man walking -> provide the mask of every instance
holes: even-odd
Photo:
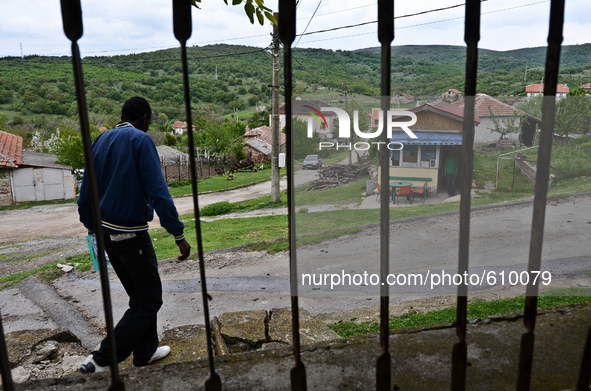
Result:
[[[93,143],[93,150],[102,218],[101,224],[104,229],[106,251],[114,269],[130,299],[128,309],[114,329],[118,362],[123,361],[133,353],[133,366],[144,366],[167,356],[171,350],[168,346],[158,347],[157,324],[157,314],[162,304],[162,288],[157,265],[157,260],[148,230],[148,221],[153,220],[153,210],[157,212],[162,226],[174,236],[181,253],[179,260],[185,260],[190,254],[190,247],[184,237],[184,225],[180,220],[161,170],[160,163],[154,143],[146,133],[151,122],[151,109],[149,103],[142,97],[132,97],[123,105],[121,121],[115,128],[100,135]],[[101,343],[99,350],[92,352],[80,367],[81,373],[103,372],[109,370],[108,344],[105,338]],[[89,191],[85,173],[78,201],[80,220],[89,231],[93,233],[96,223],[92,220]]]

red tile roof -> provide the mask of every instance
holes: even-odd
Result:
[[[542,84],[531,84],[527,86],[526,87],[526,93],[543,93],[544,89]],[[557,84],[557,93],[568,93],[569,91],[569,87],[565,84]]]
[[[463,107],[459,107],[445,102],[438,102],[434,103],[430,103],[410,109],[409,110],[414,112],[418,112],[426,110],[431,111],[440,111],[457,117],[463,121],[464,115],[464,111]],[[474,116],[474,122],[480,125],[480,119],[477,113],[475,111]]]
[[[521,112],[512,106],[499,101],[499,100],[493,98],[486,94],[478,93],[475,98],[475,113],[481,116],[486,117],[491,115],[489,110],[489,106],[492,111],[493,115],[506,116],[512,116],[515,112],[519,113]],[[456,102],[451,103],[451,105],[463,108],[465,100],[463,99]]]
[[[590,89],[591,89],[591,83],[587,83],[578,88],[582,88],[587,90]]]
[[[417,112],[426,110],[433,111],[439,111],[456,116],[463,120],[464,111],[463,109],[463,105],[460,107],[449,104],[445,102],[439,102],[437,103],[432,103],[419,106],[407,110]],[[371,123],[373,128],[376,128],[378,126],[379,114],[380,108],[372,108],[372,118]],[[476,112],[474,116],[474,121],[479,124],[481,120]]]
[[[444,92],[444,94],[447,93],[462,94],[459,90],[455,89],[448,89],[448,90]]]
[[[9,167],[16,168],[21,164],[22,154],[22,145],[23,141],[22,137],[17,136],[6,132],[0,131],[0,166],[5,166]]]
[[[171,125],[173,129],[182,128],[182,129],[186,129],[188,127],[186,122],[178,121],[177,121]]]
[[[253,129],[247,129],[244,135],[245,139],[259,139],[264,141],[271,145],[272,145],[272,129],[268,126],[264,125]],[[284,132],[280,132],[280,145],[286,143],[286,136]]]

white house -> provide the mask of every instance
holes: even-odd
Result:
[[[528,101],[534,97],[543,94],[544,90],[544,84],[531,84],[526,87],[526,92]],[[565,98],[569,92],[569,87],[565,84],[557,84],[556,95],[556,102],[560,101],[560,100]]]

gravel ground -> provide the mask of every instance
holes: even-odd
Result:
[[[0,277],[2,277],[38,267],[50,263],[59,261],[67,257],[79,254],[89,250],[85,238],[75,237],[63,237],[61,238],[53,238],[33,240],[14,244],[0,246]]]

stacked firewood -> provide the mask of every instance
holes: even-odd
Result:
[[[368,172],[370,165],[368,162],[360,165],[356,164],[352,165],[341,164],[337,164],[326,166],[318,170],[320,178],[313,182],[305,189],[306,191],[313,190],[325,190],[337,187],[356,181]]]

